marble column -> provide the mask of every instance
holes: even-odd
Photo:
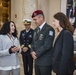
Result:
[[[33,19],[31,17],[33,10],[34,12],[37,8],[38,2],[37,1],[39,0],[23,0],[23,4],[22,11],[23,15],[22,16],[23,20],[25,18]],[[36,26],[32,21],[32,26],[30,26],[34,29]]]
[[[67,5],[66,7],[67,1],[68,0],[61,0],[61,13],[62,11],[65,15],[66,13],[66,9]]]
[[[23,0],[23,5],[22,9],[23,13],[22,17],[23,19],[26,18],[31,18],[31,15],[33,11],[37,9],[37,0]]]

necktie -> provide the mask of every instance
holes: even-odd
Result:
[[[40,28],[37,29],[37,35],[40,31]]]
[[[40,33],[40,28],[37,28],[37,30],[34,34],[34,39],[37,35],[38,36],[39,31]]]

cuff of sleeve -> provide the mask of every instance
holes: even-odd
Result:
[[[10,47],[9,52],[11,55],[13,53]]]

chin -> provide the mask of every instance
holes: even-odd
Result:
[[[11,32],[14,33],[14,31]]]

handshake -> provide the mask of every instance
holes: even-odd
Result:
[[[17,52],[19,52],[19,48],[18,47],[14,45],[15,46],[11,46],[9,49],[9,53],[11,54]]]

